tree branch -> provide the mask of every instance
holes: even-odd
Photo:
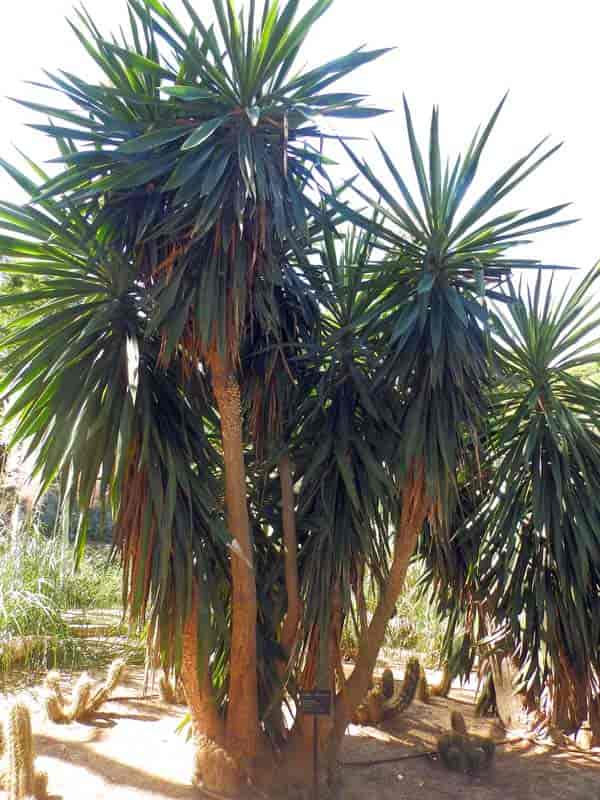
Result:
[[[430,501],[426,498],[423,468],[413,468],[412,476],[402,494],[402,509],[400,526],[395,539],[394,554],[387,582],[367,631],[362,637],[354,670],[346,682],[345,692],[337,699],[345,707],[345,712],[338,715],[335,734],[342,737],[348,717],[363,699],[366,694],[379,651],[384,639],[386,628],[404,583],[409,563],[416,546],[417,540],[430,507]]]
[[[287,599],[287,610],[282,629],[281,643],[288,657],[293,646],[301,618],[302,606],[300,596],[298,565],[298,551],[295,517],[295,506],[293,488],[293,479],[291,463],[288,454],[281,457],[279,464],[279,470],[282,498],[282,514],[285,567],[285,580]]]

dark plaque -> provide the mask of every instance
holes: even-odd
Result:
[[[329,690],[321,690],[319,691],[301,692],[300,699],[302,712],[307,715],[318,716],[327,716],[331,714],[332,700],[332,692]]]

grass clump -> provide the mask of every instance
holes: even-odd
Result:
[[[75,571],[72,549],[56,536],[47,535],[41,527],[31,524],[21,528],[16,534],[0,530],[0,672],[13,671],[15,663],[25,662],[29,670],[42,669],[52,666],[69,665],[73,667],[82,662],[95,643],[73,637],[65,618],[67,611],[114,608],[121,606],[121,572],[118,566],[109,562],[109,548],[105,545],[93,545],[89,547],[79,567]],[[122,641],[122,649],[127,650],[130,642]],[[119,643],[111,641],[110,650]],[[119,654],[111,652],[112,658]]]
[[[63,612],[68,610],[118,607],[121,602],[121,569],[108,561],[107,547],[96,546],[87,552],[78,570],[74,571],[72,551],[56,537],[47,535],[35,525],[20,530],[11,542],[6,536],[0,538],[0,636],[57,635],[64,633]]]

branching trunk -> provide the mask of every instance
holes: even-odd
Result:
[[[336,737],[341,740],[348,720],[352,712],[363,699],[368,689],[378,653],[384,640],[386,628],[404,583],[409,563],[415,549],[418,537],[424,523],[429,507],[422,470],[413,472],[413,478],[403,492],[400,528],[396,536],[393,560],[386,585],[366,634],[361,641],[355,666],[343,692],[338,699],[339,704],[343,706],[344,712],[336,714]]]
[[[287,611],[282,630],[281,643],[288,656],[293,646],[301,617],[301,606],[298,569],[298,554],[292,469],[289,456],[284,455],[279,462],[279,469],[282,497],[282,514],[285,567],[285,579],[287,599]]]
[[[238,383],[219,358],[215,356],[211,361],[213,389],[221,419],[222,441],[225,470],[225,495],[227,523],[234,540],[231,556],[232,582],[232,618],[229,699],[226,734],[228,747],[240,760],[244,769],[250,772],[257,753],[259,732],[257,676],[257,600],[252,541],[247,504],[246,476],[243,451],[241,398]]]
[[[355,592],[358,617],[359,631],[359,636],[363,636],[367,630],[368,626],[368,619],[367,606],[364,588],[365,574],[364,564],[359,570],[356,583]]]

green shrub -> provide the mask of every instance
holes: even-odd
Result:
[[[6,535],[0,538],[0,637],[35,635],[65,635],[65,625],[62,618],[62,612],[75,608],[86,609],[119,606],[121,601],[120,582],[120,568],[108,562],[108,550],[104,547],[89,548],[78,570],[74,571],[72,550],[55,537],[46,535],[35,524],[21,530],[13,542]]]

